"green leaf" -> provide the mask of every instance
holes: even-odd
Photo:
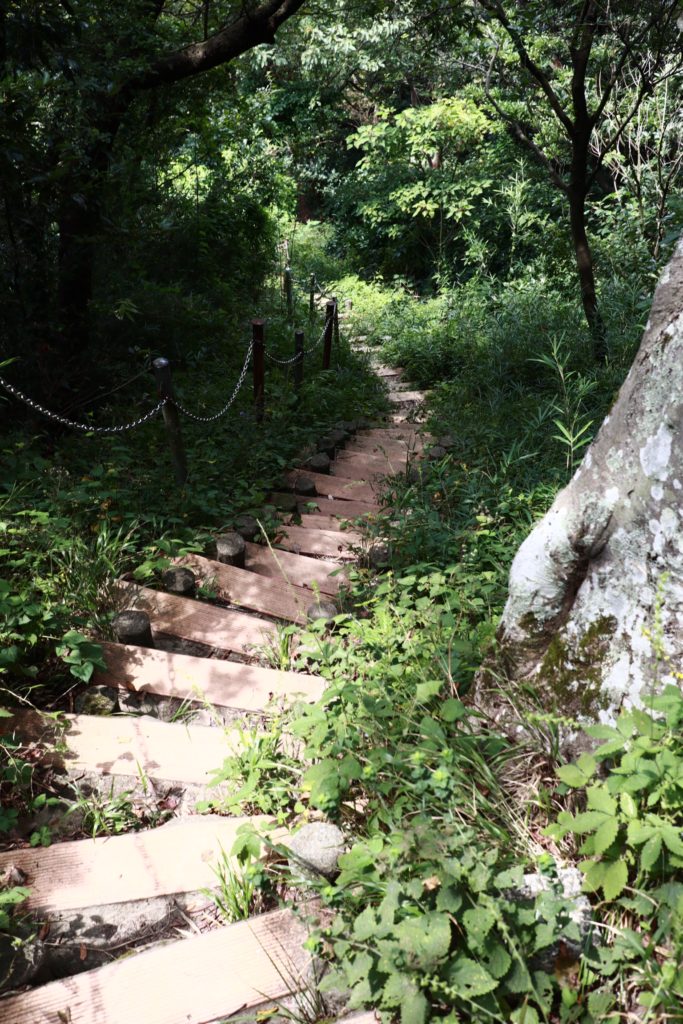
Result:
[[[540,1024],[540,1019],[538,1013],[532,1006],[527,1004],[514,1010],[510,1015],[510,1021],[514,1024]]]
[[[448,953],[451,942],[451,926],[449,917],[445,913],[431,912],[415,918],[407,918],[396,927],[396,935],[400,947],[425,970],[431,968]]]
[[[447,723],[451,723],[461,719],[467,714],[467,710],[463,702],[454,698],[449,698],[443,705],[440,712],[440,716],[443,721]]]
[[[647,871],[651,869],[659,858],[662,848],[662,839],[661,835],[653,835],[643,846],[640,856],[640,861],[642,869]]]
[[[628,882],[628,868],[626,863],[622,858],[606,865],[603,876],[602,883],[602,887],[606,900],[614,900],[621,894]]]
[[[613,843],[618,835],[619,825],[617,818],[607,818],[600,826],[595,833],[593,840],[593,854],[603,854]]]
[[[468,942],[471,948],[478,950],[481,945],[495,924],[496,920],[496,916],[488,909],[478,906],[477,908],[466,911],[462,916],[462,920],[466,930]]]
[[[576,764],[569,764],[561,766],[557,769],[557,774],[561,781],[572,788],[584,787],[596,771],[596,761],[589,755],[582,755]]]
[[[586,793],[588,809],[592,810],[599,811],[605,814],[614,815],[617,811],[617,806],[616,801],[609,793],[604,785],[588,787]]]
[[[426,996],[420,991],[415,989],[405,996],[401,1008],[401,1014],[400,1016],[401,1024],[425,1024],[428,1018],[429,1006]]]
[[[484,995],[498,987],[498,983],[482,965],[467,957],[461,956],[448,968],[447,974],[449,983],[458,994],[466,998],[472,998]]]
[[[437,680],[431,680],[431,681],[420,683],[416,686],[416,699],[418,703],[426,703],[440,692],[442,685],[441,681]]]

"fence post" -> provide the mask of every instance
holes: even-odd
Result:
[[[315,314],[315,305],[316,277],[314,273],[310,275],[310,279],[309,318],[312,320]]]
[[[153,367],[158,386],[159,398],[168,399],[163,407],[162,414],[167,431],[176,482],[180,487],[186,483],[188,473],[186,457],[181,432],[178,410],[173,400],[173,391],[169,359],[161,357],[154,360]]]
[[[297,357],[294,363],[293,381],[295,389],[298,392],[303,381],[304,357],[304,332],[298,329],[295,333],[295,353]]]
[[[265,387],[264,328],[264,321],[260,319],[253,319],[252,324],[253,356],[253,380],[256,417],[257,422],[262,422],[264,413]]]
[[[323,360],[322,367],[324,370],[330,368],[332,342],[334,325],[334,317],[335,303],[331,301],[326,304],[326,315],[323,354]]]
[[[293,287],[291,267],[289,265],[285,267],[284,274],[284,286],[288,318],[291,324],[293,317]]]
[[[339,356],[339,314],[337,297],[333,296],[332,300],[334,304],[334,343],[337,354],[337,359]]]

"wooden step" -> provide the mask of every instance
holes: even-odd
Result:
[[[382,510],[379,505],[372,503],[359,501],[331,499],[317,497],[308,499],[301,498],[300,506],[301,510],[307,505],[316,504],[318,512],[326,515],[349,519],[362,516],[379,514]],[[317,514],[316,512],[310,511],[302,514]]]
[[[428,393],[420,391],[409,391],[390,391],[387,396],[390,402],[397,404],[401,404],[410,402],[415,403],[422,403],[426,401]]]
[[[291,911],[282,910],[217,929],[197,937],[173,942],[119,960],[102,968],[51,983],[0,1002],[0,1020],[5,1024],[124,1024],[209,1024],[268,1001],[282,998],[305,987],[312,958],[303,948],[308,930]]]
[[[349,480],[323,474],[311,473],[304,469],[289,472],[286,477],[288,483],[296,489],[296,482],[298,478],[303,476],[313,481],[320,497],[357,500],[371,502],[376,501],[376,493],[374,488],[366,482]]]
[[[148,716],[133,717],[119,716],[110,717],[66,714],[61,717],[59,724],[53,719],[34,711],[18,711],[9,719],[3,719],[3,732],[17,737],[22,743],[35,742],[50,748],[59,740],[59,750],[49,749],[43,759],[72,778],[86,772],[108,777],[121,776],[206,786],[227,757],[235,753],[241,745],[237,731],[227,732],[217,728],[162,722]]]
[[[367,480],[374,479],[383,476],[391,476],[406,472],[407,458],[405,454],[398,458],[388,458],[384,456],[357,454],[354,458],[351,454],[344,459],[335,460],[331,466],[331,472],[338,477],[356,478],[361,477]]]
[[[306,610],[311,602],[311,594],[302,588],[280,581],[266,578],[248,570],[238,568],[196,555],[189,555],[177,560],[178,564],[186,565],[204,582],[217,589],[220,596],[239,606],[288,621],[302,623],[306,623]]]
[[[226,818],[214,814],[175,820],[155,829],[122,835],[58,843],[49,847],[18,849],[0,854],[0,876],[12,866],[24,873],[30,893],[21,910],[56,912],[148,899],[171,894],[195,892],[216,885],[216,877],[212,869],[220,860],[222,851],[229,856],[240,827],[249,824],[262,829],[272,820],[265,816]]]
[[[371,428],[358,433],[355,440],[360,441],[367,439],[378,441],[394,442],[401,441],[407,443],[409,447],[414,445],[419,449],[424,441],[429,441],[431,436],[409,425],[396,425],[390,424],[383,427]]]
[[[211,648],[240,653],[249,653],[275,636],[277,629],[274,623],[240,612],[218,608],[197,600],[179,597],[121,581],[129,600],[129,607],[145,611],[150,617],[153,631],[204,644]]]
[[[350,530],[343,533],[336,531],[313,529],[288,525],[277,533],[276,542],[279,548],[298,554],[328,556],[343,560],[351,560],[355,557],[350,548],[361,543],[362,537],[358,532]]]
[[[332,596],[336,595],[344,580],[344,574],[339,562],[319,560],[262,545],[247,543],[247,552],[246,559],[249,570],[271,578],[281,579],[298,586],[310,589],[312,593],[317,589],[321,592]]]
[[[358,455],[381,456],[392,458],[405,458],[416,455],[417,450],[401,439],[397,441],[372,439],[367,439],[350,441],[344,450],[337,455],[337,460],[353,457]]]
[[[380,364],[379,364],[374,367],[374,371],[380,378],[389,378],[400,377],[405,372],[403,368],[399,367],[392,367]]]
[[[301,526],[307,529],[331,531],[341,533],[343,536],[346,531],[344,529],[345,520],[340,517],[329,515],[327,516],[323,515],[307,514],[301,516]],[[354,517],[350,517],[350,522],[353,523]]]
[[[299,695],[313,702],[320,697],[326,686],[325,680],[318,676],[282,671],[218,659],[197,657],[110,643],[102,644],[107,671],[96,670],[93,682],[116,687],[121,686],[136,692],[147,692],[184,701],[188,700],[251,711],[265,711],[272,698],[287,698]],[[313,602],[314,596],[311,592],[308,598],[309,604]]]

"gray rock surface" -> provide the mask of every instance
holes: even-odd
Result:
[[[338,859],[346,851],[346,842],[343,834],[337,826],[323,822],[314,822],[303,826],[295,835],[289,844],[290,855],[289,862],[293,875],[315,880],[322,876],[332,880],[338,873]]]

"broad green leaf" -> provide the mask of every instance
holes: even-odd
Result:
[[[645,870],[650,870],[658,860],[660,856],[662,848],[662,839],[661,835],[653,835],[643,846],[640,856],[641,867]]]
[[[482,965],[467,957],[460,956],[447,970],[448,982],[458,994],[466,998],[472,998],[484,995],[492,991],[498,986],[498,982],[494,979]]]
[[[527,1004],[514,1010],[510,1015],[510,1021],[514,1024],[540,1024],[540,1019],[537,1012],[533,1007]]]
[[[396,935],[400,947],[424,969],[431,968],[448,953],[451,942],[451,925],[449,917],[445,913],[432,912],[413,918],[404,919],[396,928]]]
[[[355,938],[362,942],[371,938],[374,934],[376,923],[376,918],[375,913],[372,907],[366,907],[355,920],[353,927],[353,934]]]
[[[602,889],[607,900],[614,900],[619,896],[627,884],[628,880],[628,869],[626,863],[622,858],[606,865],[603,876],[602,883]]]
[[[478,949],[481,945],[495,924],[497,918],[489,909],[478,907],[467,911],[462,916],[462,920],[466,930],[468,942],[471,948]]]
[[[619,821],[615,818],[607,818],[600,826],[595,833],[593,840],[593,854],[602,854],[612,845],[616,838],[619,830]]]
[[[589,787],[586,792],[588,809],[593,810],[600,811],[606,814],[613,815],[617,813],[617,806],[616,801],[609,793],[605,786],[600,785]]]
[[[401,1008],[400,1024],[424,1024],[428,1018],[429,1010],[429,1005],[426,996],[420,991],[416,989],[405,996]]]

